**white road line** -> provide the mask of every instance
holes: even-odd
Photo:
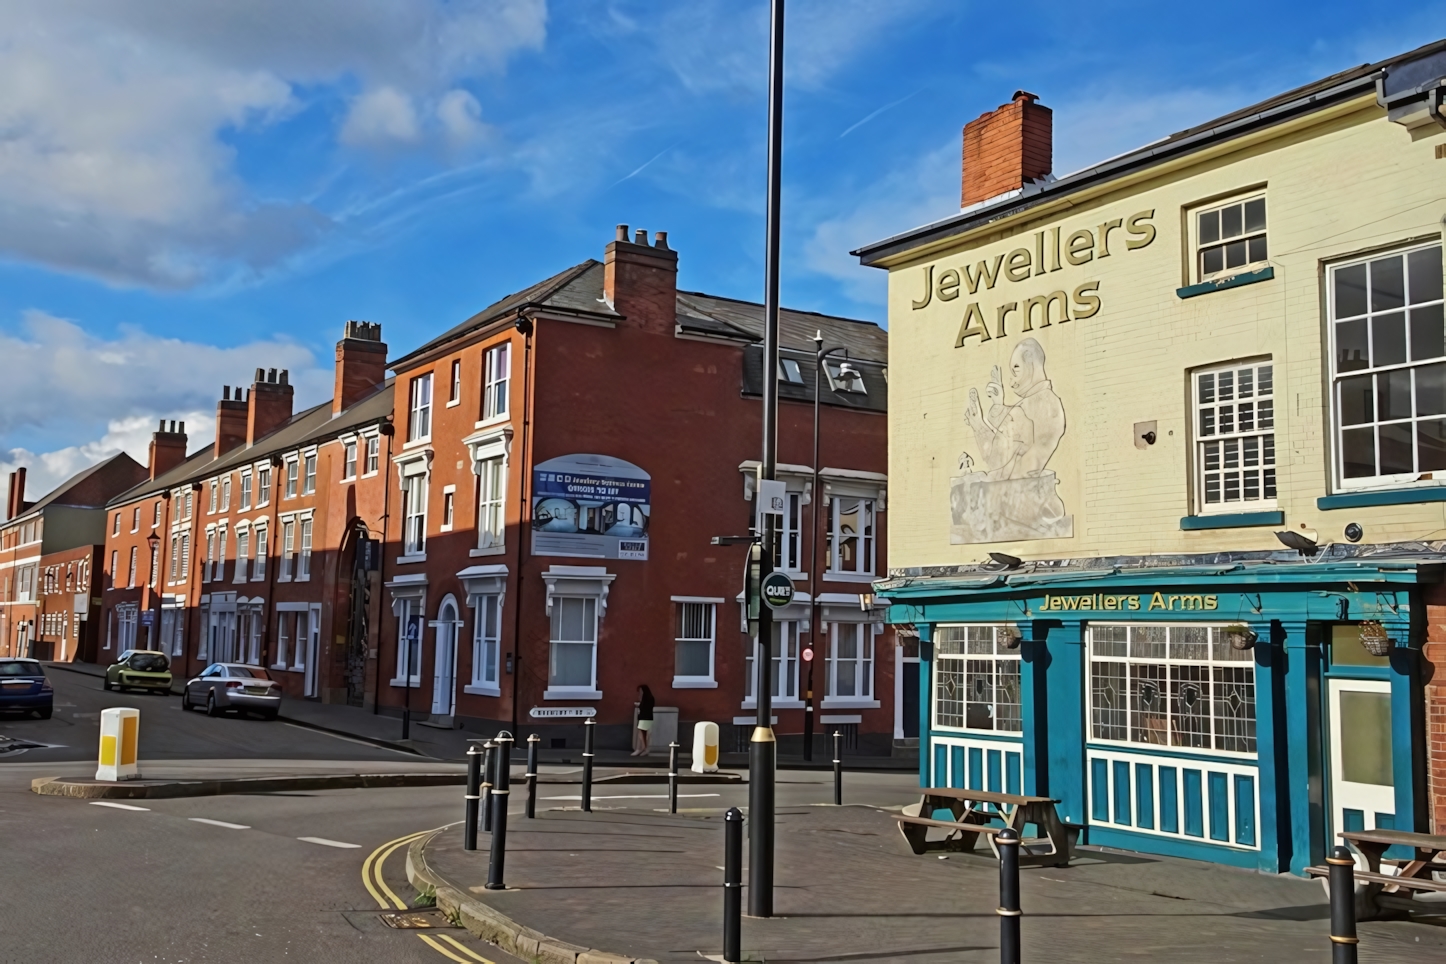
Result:
[[[362,846],[357,844],[332,840],[324,838],[306,836],[295,838],[301,841],[329,847],[348,849],[356,849]]]
[[[193,817],[188,818],[190,821],[228,829],[240,830],[251,829],[249,825],[243,825],[216,820],[205,818]]]
[[[593,794],[591,800],[627,800],[650,799],[667,799],[667,794],[637,795],[601,795]],[[545,800],[577,801],[582,799],[580,795],[549,796],[541,798]],[[679,794],[679,799],[686,798],[719,797],[719,793],[698,793],[694,794]]]
[[[130,811],[144,811],[149,812],[149,808],[107,801],[88,801],[92,805]]]

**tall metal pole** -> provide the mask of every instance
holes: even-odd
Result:
[[[815,359],[813,405],[813,430],[810,558],[810,640],[813,657],[808,663],[805,715],[804,761],[812,762],[813,740],[815,718],[814,681],[815,663],[824,656],[819,637],[819,609],[817,601],[819,512],[822,502],[820,479],[820,409],[821,385],[826,376],[824,361],[832,353],[845,350],[840,345],[824,350],[822,331],[818,330],[815,337]]]
[[[763,449],[761,467],[763,480],[775,481],[777,461],[777,417],[781,180],[783,102],[784,0],[772,0],[771,15],[766,240],[765,315],[763,373]],[[749,915],[764,918],[773,916],[776,740],[772,729],[771,694],[772,640],[772,612],[766,603],[760,604],[755,684],[757,720],[750,747],[749,806]],[[776,537],[772,513],[764,514],[761,579],[772,570]]]

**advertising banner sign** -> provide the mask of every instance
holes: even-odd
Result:
[[[532,484],[532,551],[533,555],[646,560],[651,510],[650,475],[636,465],[604,455],[576,454],[547,460],[534,466]]]

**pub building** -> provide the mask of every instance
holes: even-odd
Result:
[[[1446,41],[1328,77],[1069,175],[1052,174],[1051,111],[1027,92],[964,126],[961,211],[855,252],[863,264],[889,270],[891,574],[874,585],[896,630],[920,639],[920,783],[1049,795],[1087,843],[1301,875],[1347,829],[1446,831],[1446,473],[1446,330],[1443,326],[1442,184],[1446,182]]]

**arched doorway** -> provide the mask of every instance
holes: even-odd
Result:
[[[431,713],[436,717],[451,717],[454,709],[458,635],[460,626],[459,610],[455,597],[448,593],[440,603],[434,627],[434,688]]]

